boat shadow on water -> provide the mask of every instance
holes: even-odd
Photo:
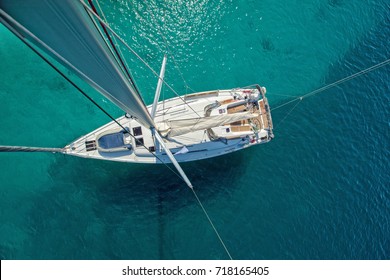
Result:
[[[172,210],[180,208],[188,203],[188,199],[194,200],[192,193],[181,178],[177,175],[172,164],[165,165],[130,164],[105,161],[88,160],[77,158],[72,158],[59,156],[56,160],[49,168],[49,174],[54,181],[77,186],[82,190],[95,193],[100,203],[107,204],[127,205],[132,204],[134,198],[138,199],[142,198],[143,201],[153,199],[157,194],[162,200],[167,199],[172,205]],[[211,161],[207,159],[183,164],[183,168],[192,182],[195,189],[201,192],[204,199],[217,195],[225,191],[225,186],[234,186],[236,181],[247,167],[244,163],[251,155],[251,151],[241,151],[241,152],[230,154],[215,158]]]
[[[189,215],[193,212],[203,215],[191,191],[182,180],[162,165],[131,164],[103,161],[89,160],[58,155],[48,169],[51,180],[50,188],[40,193],[33,199],[35,207],[30,211],[27,227],[32,230],[30,237],[32,241],[26,251],[31,253],[31,257],[35,259],[47,258],[78,259],[100,258],[107,259],[121,259],[135,257],[141,259],[175,259],[175,253],[171,252],[172,246],[166,236],[172,234],[170,229],[173,217],[178,216],[179,211],[188,211]],[[247,167],[244,163],[251,156],[251,152],[244,151],[215,158],[211,161],[205,160],[183,164],[202,202],[206,204],[221,195],[230,197],[234,191],[235,183]],[[119,250],[116,241],[124,238],[121,233],[124,232],[131,248]],[[50,243],[53,250],[44,252],[36,249],[41,243]],[[102,240],[107,240],[107,245],[103,245],[92,252],[87,248]],[[64,245],[71,247],[85,248],[69,255]],[[136,248],[137,243],[152,247],[150,249]],[[129,249],[134,250],[129,255]],[[218,212],[212,215],[219,216]]]

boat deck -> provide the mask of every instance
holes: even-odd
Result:
[[[248,132],[252,130],[254,125],[258,130],[265,129],[271,129],[269,121],[268,113],[265,108],[265,104],[266,100],[263,99],[258,102],[258,106],[254,106],[249,110],[253,113],[258,114],[258,116],[249,120],[248,119],[232,123],[229,124],[232,132],[244,132],[244,131]],[[232,114],[240,112],[244,112],[248,110],[247,106],[243,105],[238,106],[234,107],[228,109],[228,114]]]
[[[273,136],[268,103],[263,93],[258,89],[235,89],[204,92],[183,96],[187,104],[183,104],[182,98],[177,97],[159,102],[156,111],[155,123],[159,123],[169,120],[183,120],[202,117],[207,115],[214,116],[244,112],[253,113],[257,116],[237,122],[225,124],[209,129],[192,131],[183,135],[175,136],[163,139],[165,144],[174,154],[185,146],[189,151],[185,154],[179,154],[175,156],[179,162],[197,160],[221,155],[257,144],[265,143],[271,140]],[[150,129],[143,126],[135,119],[122,116],[116,120],[135,136],[129,140],[130,144],[120,151],[106,152],[99,149],[97,140],[102,135],[121,130],[115,122],[111,122],[78,139],[66,147],[67,153],[83,157],[129,162],[158,163],[151,152],[155,154],[165,162],[170,161],[160,146],[155,140]],[[258,101],[249,101],[248,96],[252,97],[257,96]],[[151,106],[147,107],[151,111]]]

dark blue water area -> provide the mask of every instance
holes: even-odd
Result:
[[[306,99],[299,104],[288,119],[284,121],[276,129],[277,139],[271,145],[274,150],[267,150],[274,159],[280,154],[280,161],[287,153],[291,158],[290,164],[281,173],[281,185],[290,182],[290,192],[295,193],[299,198],[296,202],[298,208],[291,211],[303,211],[305,215],[287,214],[294,219],[298,219],[284,245],[291,250],[282,258],[347,259],[388,259],[390,255],[390,227],[389,223],[390,209],[390,162],[390,98],[388,94],[390,87],[390,70],[387,66]],[[334,82],[388,59],[390,52],[388,41],[390,34],[389,15],[365,36],[336,63],[330,66],[324,85]],[[273,113],[276,125],[278,119],[282,119],[296,103]],[[280,258],[277,254],[269,258]]]

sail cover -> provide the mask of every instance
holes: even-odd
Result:
[[[61,63],[75,72],[83,79],[90,84],[111,101],[123,110],[137,118],[140,123],[147,127],[154,127],[154,123],[141,98],[123,74],[94,23],[85,9],[78,0],[0,0],[1,22],[12,31],[28,39],[46,51],[49,46],[52,50],[48,52]],[[58,54],[53,56],[53,51]]]
[[[224,125],[230,123],[239,121],[247,119],[255,118],[259,115],[248,112],[243,112],[241,113],[229,114],[221,115],[199,118],[186,119],[180,120],[174,120],[161,122],[156,124],[159,131],[165,137],[170,137],[182,135],[190,132],[212,128]]]

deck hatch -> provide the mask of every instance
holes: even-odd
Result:
[[[97,149],[96,142],[95,140],[91,140],[89,141],[85,141],[86,151],[92,151]]]
[[[142,138],[138,138],[134,141],[136,142],[136,147],[143,146],[144,146],[144,139]]]
[[[142,135],[142,130],[141,126],[137,127],[134,127],[133,130],[133,134],[134,136],[138,136]]]

